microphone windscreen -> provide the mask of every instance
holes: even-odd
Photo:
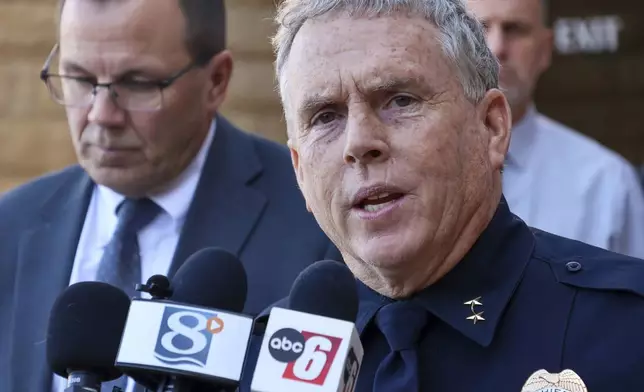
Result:
[[[152,276],[147,280],[146,284],[150,285],[151,286],[155,286],[162,290],[169,290],[171,286],[169,279],[164,275],[157,274]]]
[[[325,260],[314,263],[301,272],[294,282],[289,295],[289,309],[327,317],[355,323],[359,303],[355,277],[345,264],[336,261]]]
[[[247,293],[247,278],[245,270],[241,262],[234,255],[220,248],[205,248],[191,255],[179,269],[172,279],[172,285],[173,293],[171,299],[173,301],[227,311],[241,313],[245,305]]]
[[[55,373],[66,378],[68,369],[89,371],[97,375],[104,381],[115,379],[123,374],[114,365],[129,310],[130,300],[125,292],[111,285],[100,282],[81,282],[68,286],[56,300],[51,310],[48,325],[46,350],[48,362]]]

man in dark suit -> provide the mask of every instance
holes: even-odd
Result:
[[[510,141],[511,113],[506,97],[499,88],[499,63],[486,44],[483,26],[466,10],[463,0],[337,1],[286,0],[280,3],[276,44],[277,68],[294,166],[305,198],[320,225],[339,248],[355,278],[359,301],[356,324],[364,351],[356,388],[358,392],[584,391],[599,392],[644,390],[644,340],[644,261],[534,229],[512,213],[502,191],[502,170]],[[311,357],[302,355],[290,369],[314,369],[292,384],[323,380],[330,363],[325,361],[328,346],[305,342],[302,352],[321,354],[316,366],[306,366]],[[257,350],[257,338],[245,371],[249,380]],[[332,333],[322,325],[306,330],[309,335]],[[273,371],[286,377],[286,364],[275,361]],[[300,376],[290,371],[289,381]]]
[[[101,1],[67,0],[61,7],[59,43],[47,59],[42,75],[54,100],[65,106],[79,164],[36,180],[5,194],[0,201],[0,392],[25,392],[62,391],[61,383],[48,369],[45,357],[46,331],[50,307],[60,292],[73,282],[96,279],[119,286],[133,296],[132,287],[155,273],[173,275],[190,255],[205,247],[221,247],[238,256],[247,270],[249,291],[245,311],[253,315],[272,302],[287,294],[294,277],[312,261],[340,257],[307,210],[296,184],[287,148],[241,131],[217,113],[227,91],[232,69],[231,55],[225,48],[225,26],[223,1],[210,0],[157,1],[153,0]]]

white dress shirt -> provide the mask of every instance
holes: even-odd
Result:
[[[141,283],[145,283],[150,276],[157,274],[167,274],[176,248],[184,221],[200,178],[201,172],[214,136],[216,125],[214,121],[200,150],[193,161],[177,179],[172,187],[164,193],[149,197],[164,210],[154,220],[139,233],[139,242],[141,261]],[[116,208],[125,197],[99,184],[93,191],[78,245],[70,280],[70,285],[77,282],[94,281],[104,249],[111,239],[117,224]],[[54,375],[53,392],[63,392],[66,386],[66,379]],[[130,378],[126,392],[132,392],[135,385]],[[148,293],[142,293],[142,298],[149,298]]]
[[[511,210],[529,225],[548,232],[635,257],[644,258],[644,198],[641,184],[635,169],[622,157],[594,140],[542,115],[532,106],[521,121],[513,128],[510,145],[503,176],[504,193]]]

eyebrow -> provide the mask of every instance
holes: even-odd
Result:
[[[420,77],[390,77],[389,78],[373,81],[365,84],[365,86],[359,89],[364,92],[387,92],[404,90],[415,89],[423,89],[422,85],[422,81]]]
[[[91,72],[87,71],[85,68],[78,64],[71,61],[65,60],[63,60],[61,66],[60,65],[60,70],[64,72],[76,72],[91,75]]]
[[[333,99],[328,95],[315,93],[305,96],[303,102],[298,111],[301,116],[318,110],[321,108],[332,105],[337,104],[337,100]]]
[[[155,72],[138,67],[134,67],[126,70],[112,77],[116,80],[121,80],[134,77],[140,76],[157,77],[157,72]],[[79,64],[68,60],[63,60],[60,69],[64,72],[74,72],[83,74],[88,75],[93,75],[93,73],[89,71],[85,68]]]
[[[359,91],[363,94],[367,96],[374,93],[393,92],[407,90],[421,91],[425,95],[430,96],[434,96],[436,91],[429,86],[425,86],[420,77],[387,77],[386,79],[380,78],[370,81],[359,87]],[[338,104],[337,99],[333,98],[335,94],[313,93],[305,96],[299,109],[298,113],[302,118],[309,113],[317,111],[321,108]]]
[[[536,28],[535,24],[528,19],[515,17],[513,18],[505,19],[489,18],[481,20],[483,26],[488,27],[492,23],[498,23],[502,26],[507,28],[508,27],[518,27],[522,29],[532,29]]]

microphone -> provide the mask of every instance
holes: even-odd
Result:
[[[126,293],[119,289],[106,283],[98,282],[80,282],[68,286],[57,298],[51,310],[48,324],[46,354],[48,362],[54,373],[67,379],[67,386],[64,392],[100,392],[100,384],[121,377],[122,373],[114,364],[130,304],[130,300]]]
[[[150,294],[152,299],[161,299],[159,300],[167,299],[171,297],[173,293],[170,280],[164,275],[153,275],[147,280],[146,284],[136,284],[135,289],[136,291],[143,292]]]
[[[289,309],[275,307],[271,310],[251,384],[251,392],[305,392],[309,391],[324,392],[353,392],[362,361],[364,351],[354,324],[357,316],[359,300],[354,276],[344,264],[338,262],[325,260],[314,263],[303,271],[294,282],[289,295]]]
[[[235,256],[219,248],[206,248],[192,255],[177,272],[171,282],[172,295],[169,299],[133,299],[130,308],[115,365],[148,389],[158,392],[185,392],[235,390],[239,383],[252,331],[253,317],[240,314],[245,306],[247,291],[247,276],[242,264]],[[163,298],[170,288],[166,287],[161,279],[155,278],[158,286],[165,287],[159,298]]]

